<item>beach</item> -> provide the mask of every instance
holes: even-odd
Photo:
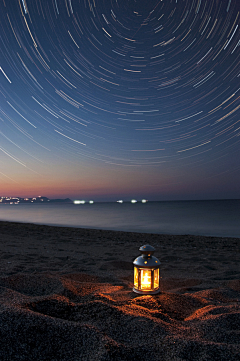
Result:
[[[227,238],[186,235],[146,234],[140,233],[51,226],[1,221],[0,226],[0,360],[5,361],[26,360],[75,361],[140,360],[147,359],[153,361],[164,360],[168,361],[193,360],[239,360],[240,346],[240,310],[239,306],[240,294],[240,273],[239,260],[240,238]],[[158,295],[140,295],[133,292],[133,260],[140,255],[139,247],[145,244],[149,244],[156,248],[155,256],[161,261],[160,273],[161,277],[160,285],[161,291]]]

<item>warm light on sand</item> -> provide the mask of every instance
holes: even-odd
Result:
[[[109,231],[98,229],[49,226],[0,221],[1,240],[0,245],[0,284],[1,288],[0,307],[1,339],[0,360],[19,360],[19,354],[25,360],[59,360],[63,361],[78,360],[125,360],[203,361],[218,360],[239,361],[239,306],[238,302],[240,297],[238,239],[228,237],[226,246],[226,238],[195,236],[160,235]],[[130,289],[132,282],[132,269],[131,258],[138,247],[140,239],[159,245],[159,254],[164,261],[164,276],[161,280],[161,292],[153,296],[148,290],[133,294]],[[139,267],[134,267],[134,285],[138,286],[138,282],[142,276],[142,286],[147,288],[150,280],[149,273],[154,267],[145,267],[150,264],[149,247],[143,246],[141,251],[147,251]],[[159,267],[151,275],[151,281],[154,288],[158,286]],[[176,264],[176,253],[179,260]],[[209,264],[215,270],[210,270]],[[152,264],[156,264],[156,258]]]

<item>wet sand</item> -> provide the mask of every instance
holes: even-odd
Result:
[[[239,360],[240,348],[240,271],[239,260],[240,239],[195,236],[189,235],[175,236],[60,227],[4,222],[0,223],[0,361],[28,360],[93,361],[122,360],[164,360],[169,361],[192,360]],[[161,261],[161,293],[154,296],[139,295],[133,292],[133,261],[139,254],[138,248],[145,244],[150,244],[156,248],[155,256]]]

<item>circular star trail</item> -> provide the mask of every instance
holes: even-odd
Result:
[[[26,172],[38,172],[42,167],[50,170],[55,159],[61,160],[62,164],[72,162],[75,167],[81,167],[82,162],[93,162],[114,167],[147,169],[153,167],[158,174],[165,170],[202,168],[204,172],[210,169],[216,174],[236,171],[235,157],[239,154],[240,126],[239,110],[240,84],[239,50],[240,42],[240,5],[238,0],[164,0],[160,1],[116,0],[63,0],[39,1],[19,0],[12,1],[0,0],[1,20],[1,126],[0,130],[1,176],[11,182],[17,181],[16,174],[12,175],[12,167],[19,167]]]

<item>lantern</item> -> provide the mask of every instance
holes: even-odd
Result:
[[[160,292],[160,288],[159,284],[160,278],[160,274],[159,270],[160,266],[160,261],[155,257],[153,255],[155,248],[149,245],[145,245],[139,248],[142,255],[136,258],[133,263],[134,265],[134,284],[133,291],[140,294],[156,294]]]

